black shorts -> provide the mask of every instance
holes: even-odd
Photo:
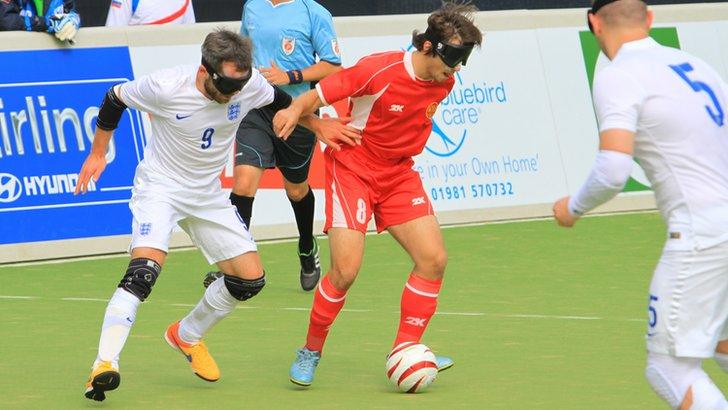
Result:
[[[298,125],[286,141],[277,137],[272,128],[272,119],[275,113],[268,109],[263,108],[250,111],[242,121],[238,129],[236,137],[236,146],[235,165],[248,165],[260,168],[279,168],[285,179],[293,183],[301,183],[307,180],[313,151],[316,144],[315,134],[304,127]]]

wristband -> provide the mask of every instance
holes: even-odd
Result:
[[[288,75],[289,80],[289,84],[293,85],[294,84],[299,84],[303,82],[303,76],[301,70],[295,69],[294,70],[290,70],[285,73]]]

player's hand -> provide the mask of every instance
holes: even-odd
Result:
[[[341,143],[353,146],[361,144],[361,130],[352,127],[347,125],[351,120],[350,116],[340,118],[325,118],[318,121],[316,132],[316,138],[336,151],[341,151]]]
[[[277,111],[273,119],[273,129],[277,136],[285,140],[290,136],[297,124],[302,113],[292,105],[285,109]]]
[[[84,163],[79,174],[74,194],[86,193],[88,189],[88,184],[91,178],[95,182],[99,180],[101,174],[104,170],[107,164],[105,156],[92,153],[87,157]]]
[[[571,214],[568,208],[568,204],[570,197],[567,196],[560,199],[554,203],[553,208],[553,214],[556,221],[560,226],[565,227],[572,227],[580,217]]]
[[[270,84],[275,85],[286,85],[290,83],[289,78],[287,72],[279,68],[275,62],[272,59],[270,62],[271,66],[269,68],[263,67],[259,68],[259,71]]]

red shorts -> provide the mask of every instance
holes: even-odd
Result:
[[[368,155],[361,147],[334,152],[328,147],[325,152],[326,176],[326,220],[324,232],[333,227],[346,228],[366,233],[368,224],[373,213],[378,233],[384,230],[388,227],[404,223],[425,216],[435,214],[430,201],[423,188],[419,174],[412,169],[413,161],[409,158],[396,161],[385,160]]]

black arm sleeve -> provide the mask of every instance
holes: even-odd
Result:
[[[127,106],[119,99],[114,90],[114,85],[107,92],[98,113],[96,124],[97,128],[107,131],[112,131],[116,129],[123,113]]]
[[[274,98],[273,102],[264,107],[265,108],[276,112],[280,110],[288,107],[292,102],[292,97],[284,91],[278,87],[274,85]]]

